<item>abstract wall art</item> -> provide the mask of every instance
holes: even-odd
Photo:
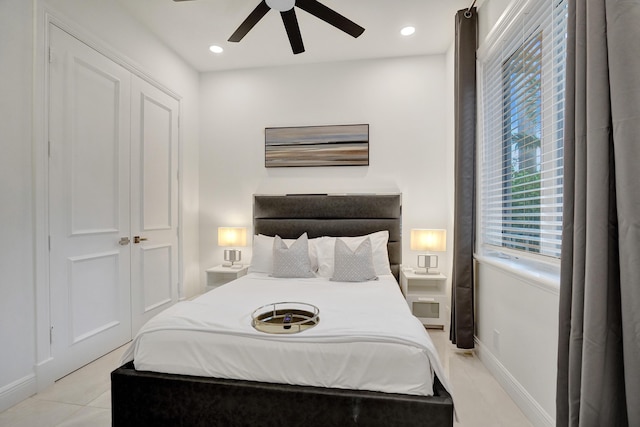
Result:
[[[346,166],[369,166],[369,124],[358,124],[356,125],[341,125],[265,128],[265,167],[269,168],[278,167]]]

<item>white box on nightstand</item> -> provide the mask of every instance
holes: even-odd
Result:
[[[417,274],[409,269],[402,269],[400,277],[402,291],[412,312],[425,326],[443,328],[447,323],[445,306],[448,302],[446,290],[446,283],[447,277],[442,274]]]
[[[248,266],[243,266],[239,268],[222,266],[221,264],[217,266],[213,267],[206,270],[206,290],[208,291],[218,287],[247,274]]]

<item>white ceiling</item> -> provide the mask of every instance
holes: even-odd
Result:
[[[161,40],[197,70],[201,72],[219,70],[347,60],[444,53],[450,47],[454,32],[454,18],[456,11],[470,6],[473,0],[319,0],[324,4],[365,28],[365,32],[357,40],[300,9],[295,7],[306,51],[297,55],[293,55],[280,15],[273,9],[256,25],[240,43],[231,43],[226,41],[261,0],[199,0],[176,2],[172,0],[116,0],[127,10]],[[417,32],[412,36],[406,37],[400,36],[400,29],[408,25],[416,26]],[[226,50],[221,54],[212,54],[207,48],[213,44],[219,45]]]

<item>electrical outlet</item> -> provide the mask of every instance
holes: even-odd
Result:
[[[494,329],[493,332],[493,347],[497,355],[498,354],[500,353],[500,332],[496,329]]]

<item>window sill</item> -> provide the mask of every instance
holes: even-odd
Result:
[[[475,254],[474,258],[480,263],[488,264],[501,270],[506,273],[535,286],[551,292],[555,294],[559,294],[560,280],[560,271],[559,266],[550,265],[528,259],[511,257],[493,253],[489,255]]]

